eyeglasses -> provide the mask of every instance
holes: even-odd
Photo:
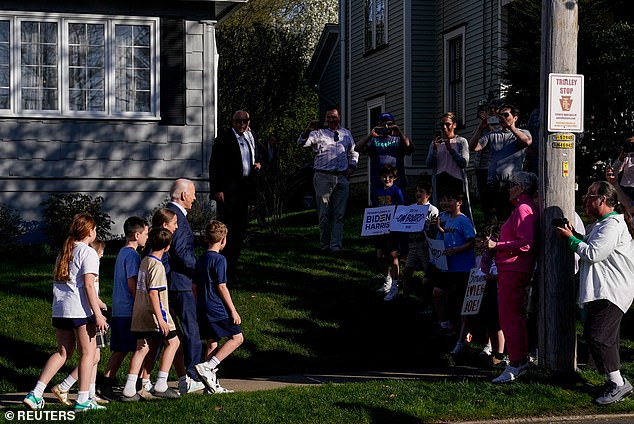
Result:
[[[505,113],[500,113],[500,115],[506,118],[507,118],[512,115],[510,114],[512,113],[507,112],[503,112]]]
[[[584,202],[589,199],[600,197],[602,197],[602,195],[594,194],[586,194],[582,196],[582,201],[584,201]]]
[[[241,124],[248,124],[250,120],[249,118],[244,119],[240,119],[239,118],[232,120],[236,123]]]
[[[333,138],[335,142],[338,142],[339,140],[339,133],[336,131],[334,131],[334,135]]]
[[[438,125],[440,125],[440,127],[449,127],[453,124],[452,123],[446,122],[442,122]]]

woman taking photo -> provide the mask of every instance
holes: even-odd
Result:
[[[489,238],[485,239],[485,247],[496,251],[496,263],[498,270],[498,303],[499,321],[503,331],[510,363],[500,375],[491,381],[494,383],[506,383],[514,381],[528,370],[528,334],[526,321],[525,296],[533,275],[536,262],[536,242],[538,234],[539,217],[537,208],[533,201],[537,188],[537,178],[535,174],[527,172],[516,172],[511,179],[509,187],[509,200],[515,207],[509,218],[501,227],[499,241]]]
[[[621,400],[633,392],[633,387],[620,373],[620,357],[619,353],[621,320],[631,305],[634,298],[634,231],[630,214],[618,200],[617,189],[607,181],[599,181],[591,185],[583,197],[584,214],[595,221],[587,227],[585,236],[576,233],[570,225],[555,228],[559,235],[567,241],[569,248],[579,255],[580,274],[579,305],[585,308],[587,315],[584,325],[584,337],[598,370],[607,376],[606,381],[599,394],[594,400],[598,405],[607,405]]]
[[[438,206],[438,200],[446,193],[441,192],[445,190],[453,193],[460,192],[466,194],[460,211],[472,219],[469,201],[466,168],[469,162],[469,149],[468,142],[465,138],[455,134],[457,123],[457,116],[452,112],[448,112],[442,115],[440,122],[440,136],[435,137],[430,146],[426,162],[427,167],[432,168],[433,204]]]

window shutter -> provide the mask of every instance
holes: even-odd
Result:
[[[160,103],[161,125],[185,125],[186,121],[185,101],[186,91],[186,68],[185,23],[183,19],[169,18],[161,18],[160,31]]]

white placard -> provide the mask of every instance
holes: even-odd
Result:
[[[484,273],[480,272],[478,268],[473,268],[470,272],[468,284],[466,289],[462,308],[461,315],[474,315],[478,314],[481,306],[486,284],[486,276]]]
[[[391,220],[394,214],[395,206],[380,206],[382,207],[366,208],[365,210],[363,219],[361,236],[374,236],[389,233]]]
[[[436,266],[440,270],[448,270],[447,258],[443,253],[445,249],[444,240],[439,240],[435,239],[427,238],[429,248],[430,262]]]
[[[408,206],[402,205],[397,206],[396,211],[391,221],[390,231],[405,232],[419,232],[423,231],[428,214],[429,208],[429,204],[425,205],[412,205]]]
[[[550,73],[549,78],[548,117],[548,132],[570,132],[579,133],[583,132],[584,98],[584,76],[579,74],[558,74]]]

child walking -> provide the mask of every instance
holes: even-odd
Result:
[[[217,374],[219,364],[243,343],[244,339],[240,328],[241,318],[234,305],[227,285],[226,270],[227,265],[224,257],[219,252],[225,247],[227,239],[227,227],[219,221],[213,220],[205,227],[205,238],[208,244],[208,249],[197,261],[195,269],[194,283],[197,288],[197,311],[201,338],[207,341],[205,357],[206,361],[197,364],[195,368],[207,390],[211,393],[230,393],[234,391],[222,387],[218,381]],[[226,338],[225,342],[221,345],[220,340]]]
[[[78,412],[106,408],[90,400],[90,386],[95,354],[95,328],[106,332],[107,325],[106,320],[100,310],[94,285],[95,278],[99,273],[99,259],[96,251],[88,245],[96,239],[96,223],[90,215],[84,213],[75,215],[69,229],[69,234],[64,243],[55,265],[53,290],[52,323],[55,328],[58,345],[58,351],[51,356],[45,365],[34,389],[28,393],[23,402],[33,410],[43,409],[44,405],[43,393],[48,383],[72,355],[77,344],[80,355],[78,370],[79,384],[78,396],[74,409]]]
[[[161,261],[162,256],[169,248],[172,238],[172,234],[164,228],[153,228],[148,235],[149,254],[143,258],[140,265],[136,290],[131,327],[131,331],[137,338],[137,348],[130,361],[130,369],[121,400],[126,401],[136,401],[140,399],[136,386],[138,377],[147,354],[152,347],[154,351],[161,342],[165,345],[161,356],[157,378],[152,390],[152,396],[175,399],[180,397],[179,393],[167,386],[168,373],[180,343],[176,333],[175,324],[169,312],[167,280],[165,269]]]
[[[107,347],[107,332],[96,329],[96,346],[94,362],[90,385],[90,399],[99,404],[107,404],[109,401],[100,397],[96,394],[96,378],[98,366],[101,356],[100,348]],[[68,397],[70,389],[78,379],[78,368],[76,367],[61,383],[52,387],[51,391],[61,403],[67,406],[71,406],[72,404]],[[96,240],[89,244],[97,253],[100,261],[103,256],[105,248],[105,242],[101,240]],[[99,297],[99,276],[96,275],[94,284],[100,309],[105,316],[108,307]]]
[[[391,233],[377,237],[377,259],[386,263],[387,267],[384,285],[376,291],[385,294],[384,301],[391,301],[398,295],[399,261],[400,234]],[[397,177],[397,169],[393,166],[389,165],[385,165],[381,168],[380,177],[383,185],[375,190],[372,197],[372,205],[376,207],[379,206],[404,205],[404,198],[401,189],[394,184]]]

